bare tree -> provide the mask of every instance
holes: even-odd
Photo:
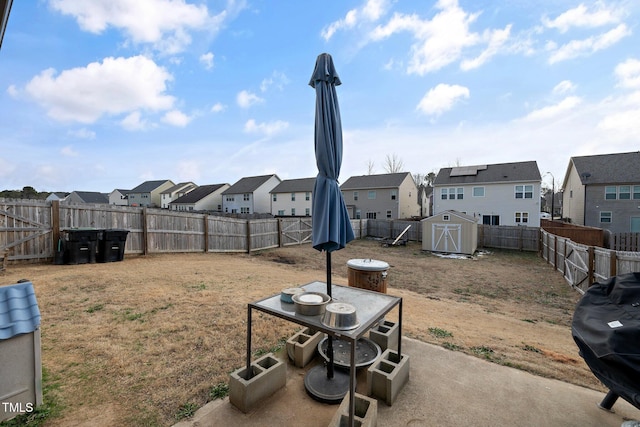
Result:
[[[371,175],[375,173],[374,163],[373,160],[369,159],[367,163],[367,175]]]
[[[388,154],[386,155],[384,168],[387,173],[395,173],[402,172],[404,167],[403,161],[395,154],[390,155]]]
[[[433,187],[434,181],[435,183],[436,175],[434,171],[430,172],[426,175],[425,180],[427,184],[427,186],[432,187]]]

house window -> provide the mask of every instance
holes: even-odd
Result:
[[[291,216],[295,216],[296,212],[295,208],[292,208],[291,211]]]
[[[245,201],[249,201],[250,199],[250,193],[244,193],[243,196],[243,200]]]
[[[386,213],[386,217],[387,219],[391,219],[392,217],[392,212],[391,210],[387,210]]]
[[[310,216],[310,208],[305,208],[305,216]]]
[[[441,190],[441,199],[443,200],[447,200],[448,196],[448,189],[444,188],[442,189]]]
[[[600,223],[611,223],[612,221],[612,212],[601,211],[600,214]]]
[[[634,186],[633,187],[633,194],[632,198],[635,200],[640,200],[640,185],[636,185]]]
[[[528,212],[516,212],[515,215],[515,223],[518,224],[524,224],[528,223]]]
[[[295,201],[296,199],[295,193],[291,193],[291,201]]]
[[[457,188],[456,191],[456,197],[458,200],[462,200],[463,198],[464,193],[464,189],[462,188]]]
[[[368,199],[373,200],[377,199],[376,198],[376,192],[375,190],[372,190],[368,191]]]
[[[226,197],[226,201],[233,202],[235,200],[233,195],[227,195]]]
[[[356,201],[358,200],[358,191],[354,191],[353,194],[353,200]]]
[[[499,225],[499,216],[497,215],[484,215],[482,216],[483,224],[486,225]]]
[[[455,188],[449,188],[449,194],[448,196],[449,200],[454,200],[456,196],[456,192]]]
[[[277,201],[277,195],[278,194],[274,193],[272,195],[272,201],[275,202]]]
[[[311,194],[310,192],[305,192],[305,200],[308,201],[310,200]]]
[[[243,214],[249,214],[250,212],[250,211],[249,207],[241,207],[240,213]]]
[[[473,187],[473,197],[484,197],[485,195],[485,188],[483,187]]]
[[[515,198],[518,199],[532,199],[533,197],[533,185],[516,185],[515,188]]]
[[[367,212],[366,214],[366,218],[369,219],[376,219],[377,215],[376,212]]]
[[[448,214],[444,214],[443,217],[443,221],[450,221],[450,216]]]
[[[606,186],[605,189],[605,200],[616,200],[617,198],[617,190],[616,186]]]
[[[631,188],[628,184],[624,186],[620,186],[618,196],[620,200],[630,200],[631,198]]]
[[[285,214],[284,210],[278,210],[278,216],[284,216]]]
[[[397,198],[397,190],[394,189],[390,191],[391,199],[392,200],[396,200]]]
[[[357,209],[359,210],[356,210],[355,217],[355,219],[361,219],[361,210]]]

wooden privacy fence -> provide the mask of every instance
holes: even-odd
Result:
[[[583,294],[593,283],[603,281],[613,276],[621,274],[640,271],[640,252],[619,251],[576,243],[565,237],[555,235],[545,230],[541,230],[541,256],[556,269],[562,273],[569,284]]]

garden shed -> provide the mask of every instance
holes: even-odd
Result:
[[[460,212],[449,210],[444,211],[422,220],[422,249],[435,252],[454,253],[473,255],[477,248],[478,240],[478,226],[476,218]]]
[[[42,379],[40,333],[40,322],[41,318],[32,282],[25,281],[21,283],[5,286],[0,286],[0,379],[0,401],[3,405],[0,409],[0,422],[12,418],[17,415],[31,412],[42,403]]]

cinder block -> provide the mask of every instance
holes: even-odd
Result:
[[[410,363],[408,355],[402,354],[400,360],[397,360],[397,352],[387,349],[382,354],[367,370],[367,381],[368,395],[377,398],[383,399],[388,406],[392,406],[401,391],[409,380]]]
[[[379,345],[382,351],[391,348],[397,349],[399,336],[399,327],[398,323],[384,320],[375,327],[370,330],[369,337],[372,341]]]
[[[286,364],[275,357],[271,352],[258,359],[250,365],[251,372],[249,380],[246,379],[247,370],[246,366],[235,371],[230,374],[229,391],[229,399],[232,404],[244,413],[250,412],[258,402],[270,396],[278,390],[286,385]]]
[[[305,366],[312,360],[316,353],[318,344],[322,339],[324,335],[322,332],[317,331],[313,331],[309,328],[304,328],[287,340],[286,345],[287,354],[297,368],[302,368]]]
[[[354,415],[354,423],[356,427],[377,427],[377,400],[355,393],[355,400],[354,404],[355,408]],[[349,405],[350,393],[347,393],[343,399],[339,408],[333,417],[328,427],[347,427],[349,424]]]

